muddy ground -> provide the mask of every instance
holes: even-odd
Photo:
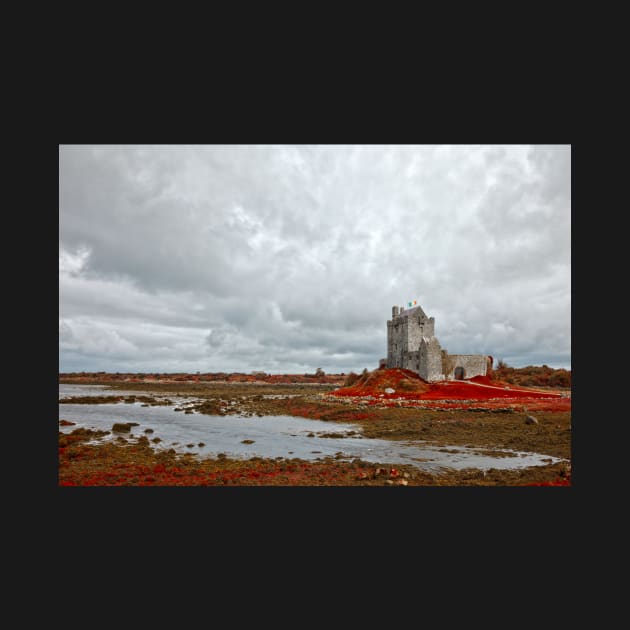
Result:
[[[64,399],[64,403],[111,402],[116,390],[137,390],[139,395],[119,397],[121,403],[138,401],[148,405],[170,403],[168,397],[191,396],[196,399],[192,407],[198,413],[229,415],[296,415],[330,422],[333,434],[335,422],[360,424],[364,437],[392,440],[421,440],[436,446],[457,445],[489,449],[503,448],[535,452],[566,459],[570,462],[513,471],[492,470],[484,472],[476,469],[435,474],[421,471],[412,466],[367,463],[359,460],[345,462],[330,458],[313,461],[293,459],[268,459],[232,460],[226,457],[203,459],[191,454],[179,454],[174,451],[154,451],[148,438],[119,435],[114,442],[100,445],[86,444],[94,435],[85,430],[59,435],[59,485],[448,485],[569,485],[571,472],[571,412],[565,399],[559,411],[557,403],[528,405],[526,400],[519,405],[494,407],[471,401],[467,409],[430,409],[392,406],[388,403],[340,400],[328,395],[336,387],[329,385],[294,384],[150,383],[124,383],[112,385],[100,397]]]

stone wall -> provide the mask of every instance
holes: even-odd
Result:
[[[388,367],[403,367],[403,361],[404,353],[408,351],[409,346],[407,333],[408,327],[408,321],[404,318],[397,317],[393,320],[387,322],[388,328],[388,344],[387,363]]]
[[[428,318],[420,316],[410,316],[406,318],[408,321],[409,341],[409,349],[414,350],[418,348],[421,340],[424,337],[434,337],[434,318]]]
[[[468,379],[477,376],[485,376],[487,373],[488,358],[484,355],[464,355],[448,354],[447,365],[445,367],[445,377],[449,380],[455,379],[455,370],[461,366],[464,370],[463,378]],[[446,367],[449,367],[447,372]]]
[[[423,337],[420,343],[420,368],[418,372],[423,379],[430,382],[442,380],[444,379],[442,368],[442,354],[440,345],[436,337]]]
[[[413,351],[409,352],[404,355],[402,368],[403,367],[410,370],[419,373],[420,359],[418,351]]]

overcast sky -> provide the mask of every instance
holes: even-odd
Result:
[[[423,145],[120,146],[62,145],[59,152],[59,371],[168,372],[266,371],[270,373],[343,372],[374,369],[386,354],[386,323],[393,305],[405,305],[414,298],[435,321],[435,336],[449,353],[486,353],[515,367],[546,364],[553,367],[571,368],[571,146]]]

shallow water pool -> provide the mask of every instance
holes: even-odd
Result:
[[[545,455],[502,450],[494,457],[474,449],[461,446],[429,446],[421,441],[395,441],[363,438],[360,425],[326,422],[294,416],[277,416],[245,417],[236,415],[214,416],[195,413],[174,412],[174,406],[144,407],[140,403],[74,404],[59,403],[59,418],[75,422],[76,426],[60,427],[61,431],[68,433],[77,428],[86,428],[109,431],[115,422],[137,422],[129,434],[111,434],[101,439],[112,440],[118,435],[138,437],[144,435],[150,439],[160,438],[160,442],[151,444],[157,449],[173,448],[179,452],[190,452],[205,456],[215,456],[221,453],[234,458],[262,457],[267,458],[298,458],[310,460],[332,456],[343,460],[357,458],[374,463],[409,464],[434,472],[442,468],[513,469],[552,463],[562,460]],[[65,395],[101,395],[125,393],[92,386],[60,385],[60,399]],[[179,405],[196,400],[167,396]],[[345,437],[323,437],[327,433],[341,434]],[[135,391],[130,393],[140,395],[153,393]]]

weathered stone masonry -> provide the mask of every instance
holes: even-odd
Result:
[[[425,380],[430,382],[442,380],[464,379],[486,374],[492,358],[482,355],[451,355],[441,347],[434,333],[434,317],[428,318],[420,306],[414,307],[406,310],[402,307],[394,306],[392,310],[392,319],[387,321],[387,358],[380,362],[389,368],[397,367],[409,369],[417,373]]]

